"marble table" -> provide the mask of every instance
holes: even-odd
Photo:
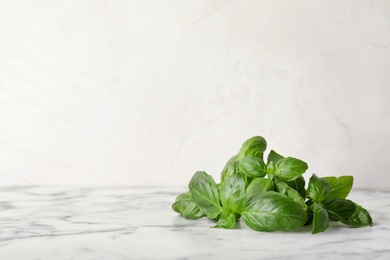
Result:
[[[186,188],[86,188],[64,187],[2,187],[0,191],[0,259],[43,259],[114,259],[267,259],[390,259],[390,191],[353,190],[349,197],[369,210],[374,220],[374,226],[359,228],[349,228],[336,223],[323,233],[312,235],[308,227],[304,227],[292,232],[261,233],[251,230],[241,221],[234,230],[209,228],[215,224],[208,219],[186,220],[170,209],[171,205],[177,195]]]

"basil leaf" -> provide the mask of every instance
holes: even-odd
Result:
[[[275,166],[275,174],[280,180],[285,181],[291,181],[295,179],[304,173],[308,168],[308,167],[307,163],[306,163],[301,160],[295,158],[289,157],[279,160]]]
[[[304,198],[295,190],[289,186],[285,183],[279,180],[276,179],[274,180],[275,184],[275,190],[278,192],[291,198],[303,208],[306,209],[307,206],[306,206]]]
[[[368,211],[359,205],[355,204],[357,206],[356,207],[352,215],[348,216],[350,217],[340,219],[340,222],[345,223],[343,224],[349,225],[353,227],[359,227],[368,225],[372,225],[373,223],[372,219]]]
[[[246,189],[246,196],[248,202],[250,200],[259,194],[263,192],[274,190],[274,183],[271,179],[261,178],[256,178],[250,183]]]
[[[329,184],[326,181],[314,174],[313,174],[309,181],[307,192],[308,197],[312,199],[315,202],[321,203],[322,202],[327,198],[330,190]]]
[[[289,197],[273,191],[270,191],[261,193],[248,202],[242,214],[243,221],[251,228],[258,231],[273,231],[292,230],[302,226],[305,224],[308,218],[306,211],[297,203]]]
[[[264,163],[262,159],[254,156],[249,156],[241,159],[238,163],[238,170],[246,175],[246,176],[251,177],[264,177],[267,173],[267,167],[265,163]]]
[[[238,163],[237,156],[238,155],[231,157],[226,164],[221,173],[221,182],[223,182],[225,178],[232,175],[237,172],[237,167]]]
[[[245,141],[240,149],[239,153],[237,158],[240,159],[245,158],[243,157],[254,156],[263,159],[263,154],[266,149],[267,145],[266,141],[263,137],[259,136],[255,136]]]
[[[313,212],[313,221],[312,234],[316,234],[317,233],[322,232],[329,228],[329,218],[327,210],[320,204],[315,202],[312,206]]]
[[[187,193],[183,193],[178,196],[177,197],[175,201],[172,205],[172,209],[176,212],[181,214],[184,217],[188,219],[197,219],[203,217],[204,215],[200,210],[196,204],[192,199],[190,195],[190,192],[185,192]]]
[[[289,186],[297,191],[303,198],[306,197],[305,180],[303,176],[302,175],[297,178],[291,181],[285,183]]]
[[[277,153],[273,150],[272,149],[268,155],[267,160],[267,164],[270,164],[271,161],[275,166],[276,164],[276,163],[282,159],[283,159],[285,158],[281,155]]]
[[[328,197],[329,198],[338,198],[345,199],[348,195],[353,185],[353,176],[342,176],[338,177],[320,177],[329,183],[330,187],[330,191]]]
[[[270,176],[273,176],[276,169],[274,164],[272,161],[268,163],[267,166],[267,173],[269,177],[273,179],[274,178]]]
[[[233,229],[236,224],[236,217],[234,213],[233,212],[224,210],[221,214],[219,219],[215,227],[216,228],[222,228],[229,229]]]
[[[355,227],[370,225],[373,223],[370,215],[367,210],[350,200],[344,199],[338,199],[334,198],[324,202],[324,205],[328,212],[330,217],[334,221],[339,221],[347,225]]]
[[[235,173],[224,180],[221,184],[219,188],[219,192],[221,201],[224,208],[229,209],[235,213],[241,213],[245,206],[246,199],[245,194],[246,183],[245,182],[244,175],[240,173]]]
[[[217,218],[222,209],[221,209],[218,191],[215,182],[212,177],[203,171],[197,171],[194,175],[190,181],[189,186],[191,198],[192,198],[199,208],[208,218],[213,219]]]
[[[352,215],[356,207],[354,203],[352,201],[344,199],[330,199],[323,202],[324,207],[325,207],[328,212],[329,216],[332,221],[338,221],[341,219],[339,218],[347,217]]]

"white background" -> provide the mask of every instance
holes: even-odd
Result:
[[[304,176],[308,179],[313,172],[320,176],[337,175],[354,175],[355,187],[390,189],[390,1],[224,1],[220,0],[176,1],[46,1],[0,1],[0,185],[89,185],[166,186],[186,185],[196,170],[207,170],[218,182],[220,172],[227,160],[236,153],[245,139],[260,134],[268,140],[269,147],[286,156],[293,156],[308,162],[309,170]]]

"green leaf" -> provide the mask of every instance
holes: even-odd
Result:
[[[273,150],[272,149],[268,155],[267,162],[267,164],[270,164],[272,162],[275,166],[277,163],[277,162],[284,158],[283,156],[277,153]]]
[[[250,183],[246,189],[246,195],[247,201],[251,200],[252,199],[259,194],[263,192],[274,190],[274,183],[271,179],[261,178],[256,178]]]
[[[238,155],[231,157],[226,164],[221,173],[221,182],[223,182],[225,178],[226,178],[234,174],[238,171],[238,166],[237,168],[238,163],[237,156]]]
[[[236,217],[234,213],[230,211],[226,210],[224,210],[221,214],[219,219],[215,227],[215,228],[219,228],[232,229],[235,227],[236,223]]]
[[[255,177],[264,177],[267,173],[267,167],[265,163],[264,163],[262,159],[254,156],[249,156],[241,159],[238,163],[238,170],[246,175],[246,176],[254,178]]]
[[[329,183],[330,187],[330,191],[328,196],[329,200],[331,198],[338,198],[345,199],[348,195],[353,185],[353,176],[344,176],[336,177],[330,176],[332,177],[322,177],[322,180],[323,179]]]
[[[224,208],[229,209],[235,213],[241,213],[245,206],[246,199],[245,194],[245,189],[246,185],[243,173],[235,173],[224,180],[221,184],[219,188],[219,192],[221,201]]]
[[[306,197],[305,180],[303,176],[302,175],[297,178],[291,181],[285,183],[289,186],[297,191],[302,197]]]
[[[306,163],[301,160],[295,158],[289,157],[279,160],[275,166],[275,174],[280,180],[288,182],[293,180],[297,178],[303,174],[308,168],[308,167],[307,163]]]
[[[268,176],[272,179],[273,179],[272,175],[273,176],[276,169],[274,164],[272,161],[268,163],[267,166],[267,170]]]
[[[359,227],[368,225],[372,225],[372,219],[368,211],[359,205],[350,200],[333,198],[328,200],[324,202],[324,206],[327,210],[332,221],[339,221],[347,225],[354,227]]]
[[[285,183],[279,180],[276,179],[274,180],[275,184],[275,190],[280,193],[285,195],[291,198],[303,208],[305,209],[307,208],[304,198],[295,190],[289,186]]]
[[[208,218],[213,219],[217,218],[222,209],[221,209],[218,191],[215,182],[212,177],[203,171],[197,171],[194,175],[190,181],[189,186],[191,198],[192,198],[199,208]]]
[[[263,155],[267,145],[266,141],[263,137],[259,136],[255,136],[245,141],[239,151],[237,159],[241,159],[245,157],[252,156],[254,156],[263,159]]]
[[[178,196],[177,197],[175,201],[172,205],[172,209],[176,212],[181,214],[184,217],[188,219],[197,219],[203,217],[204,215],[200,210],[196,204],[192,199],[190,195],[190,192],[185,192],[187,193],[183,193]]]
[[[315,202],[321,203],[322,202],[327,199],[330,189],[329,185],[326,181],[314,174],[313,174],[309,181],[307,192],[307,196],[313,200]]]
[[[356,206],[351,200],[342,199],[338,199],[332,198],[334,199],[329,199],[323,202],[324,207],[327,209],[329,216],[332,221],[339,221],[340,218],[351,216],[355,210]]]
[[[312,234],[316,234],[317,233],[322,232],[329,228],[329,218],[327,210],[320,204],[315,202],[312,206],[313,212],[313,221]]]
[[[359,205],[355,204],[356,206],[355,210],[352,215],[346,218],[340,219],[340,222],[353,227],[359,227],[368,225],[372,225],[373,223],[372,219],[368,211]]]
[[[279,193],[272,191],[261,193],[248,202],[242,214],[243,221],[251,228],[258,231],[272,231],[293,230],[304,225],[308,218],[306,211],[297,203],[291,198]]]

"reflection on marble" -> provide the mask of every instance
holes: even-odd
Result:
[[[353,190],[349,197],[369,210],[374,220],[374,226],[359,228],[349,228],[335,223],[324,233],[312,235],[307,226],[293,232],[285,232],[265,233],[253,231],[240,222],[237,229],[229,230],[209,228],[215,224],[206,219],[194,220],[186,220],[171,210],[171,205],[177,195],[185,190],[180,188],[105,188],[25,187],[23,188],[0,188],[0,259],[7,259],[115,259],[291,259],[349,259],[390,259],[390,192],[365,190]]]

